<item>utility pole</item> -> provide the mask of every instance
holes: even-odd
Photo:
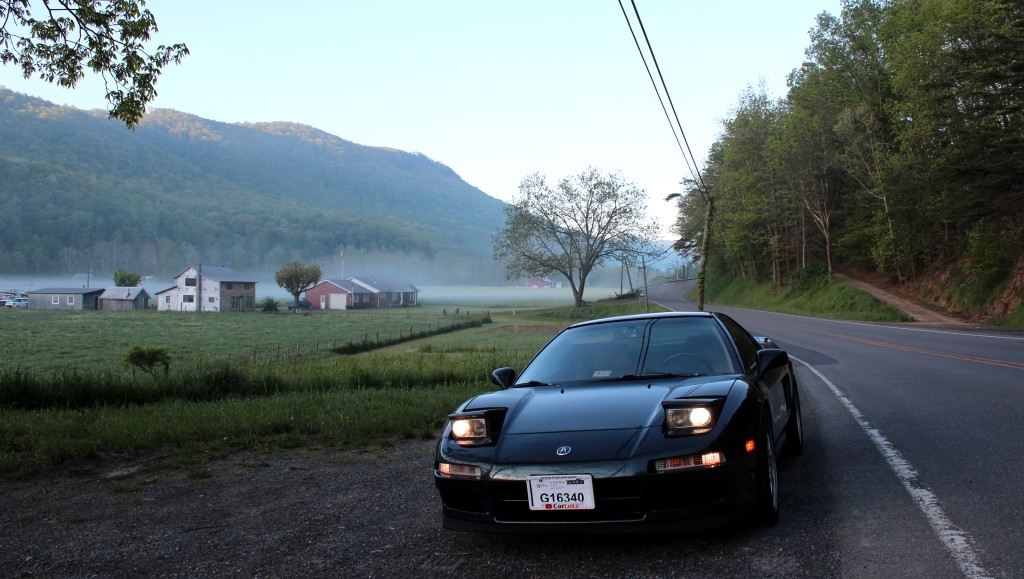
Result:
[[[201,263],[197,263],[197,278],[196,291],[197,293],[195,311],[198,313],[202,311],[202,289],[203,283],[202,268]]]
[[[704,311],[705,292],[707,265],[709,247],[710,225],[713,214],[713,201],[710,195],[706,195],[706,209],[701,252],[701,260],[697,283],[697,311]]]
[[[646,307],[646,312],[649,313],[650,312],[649,301],[649,294],[647,280],[647,273],[646,269],[645,258],[642,257],[642,266],[644,289],[644,295]]]

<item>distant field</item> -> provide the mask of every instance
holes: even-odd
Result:
[[[239,314],[159,312],[151,311],[106,312],[90,311],[69,312],[7,309],[0,311],[0,369],[26,369],[38,374],[70,369],[98,372],[123,370],[120,364],[122,355],[132,345],[164,347],[170,352],[176,368],[185,364],[218,363],[228,359],[252,359],[263,361],[294,356],[326,355],[331,348],[351,342],[392,340],[473,318],[479,319],[485,310],[455,315],[453,309],[444,317],[440,307],[426,307],[335,312],[315,312],[305,315],[288,312]]]
[[[15,310],[0,308],[0,369],[26,369],[38,374],[72,369],[92,372],[127,371],[120,363],[123,353],[133,345],[164,347],[170,352],[176,369],[191,365],[246,359],[262,362],[290,357],[325,355],[331,349],[351,342],[396,340],[441,326],[481,318],[486,314],[520,316],[534,308],[572,305],[573,299],[569,288],[477,287],[427,286],[421,288],[421,306],[408,308],[358,309],[339,312],[313,312],[301,315],[285,311],[274,314],[234,314],[139,311],[124,312]],[[616,293],[607,287],[588,290],[588,301],[603,299]]]

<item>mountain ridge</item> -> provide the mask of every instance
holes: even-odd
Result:
[[[225,123],[170,109],[153,109],[132,132],[107,119],[101,110],[87,112],[0,88],[0,242],[0,271],[53,273],[88,267],[107,271],[123,266],[149,274],[166,274],[198,260],[229,263],[239,271],[273,271],[286,260],[323,261],[344,251],[354,264],[378,265],[385,257],[396,259],[396,267],[428,269],[446,278],[501,276],[490,259],[490,234],[503,220],[503,203],[464,181],[453,169],[422,154],[358,144],[311,126],[286,121]]]

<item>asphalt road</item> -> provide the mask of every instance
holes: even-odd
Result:
[[[807,518],[806,508],[818,509],[812,526],[817,550],[837,565],[835,572],[844,577],[1024,577],[1024,422],[1024,332],[962,326],[856,323],[835,321],[708,305],[705,310],[726,312],[755,334],[770,336],[795,359],[808,435],[806,454],[785,464],[781,473],[784,503],[781,523],[764,536],[792,533],[793,517]],[[695,305],[683,298],[687,285],[672,283],[649,288],[651,299],[670,309],[693,310]]]

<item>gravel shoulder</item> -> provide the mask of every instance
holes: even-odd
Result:
[[[668,535],[532,536],[457,533],[442,529],[440,502],[430,475],[435,440],[408,440],[385,449],[367,451],[297,448],[266,453],[240,452],[205,458],[206,476],[192,479],[181,470],[161,466],[161,457],[105,458],[60,466],[23,481],[0,480],[0,577],[448,577],[463,573],[478,577],[834,577],[840,567],[823,497],[808,497],[807,488],[815,478],[803,461],[783,462],[785,517],[772,528],[743,527],[705,533]]]

